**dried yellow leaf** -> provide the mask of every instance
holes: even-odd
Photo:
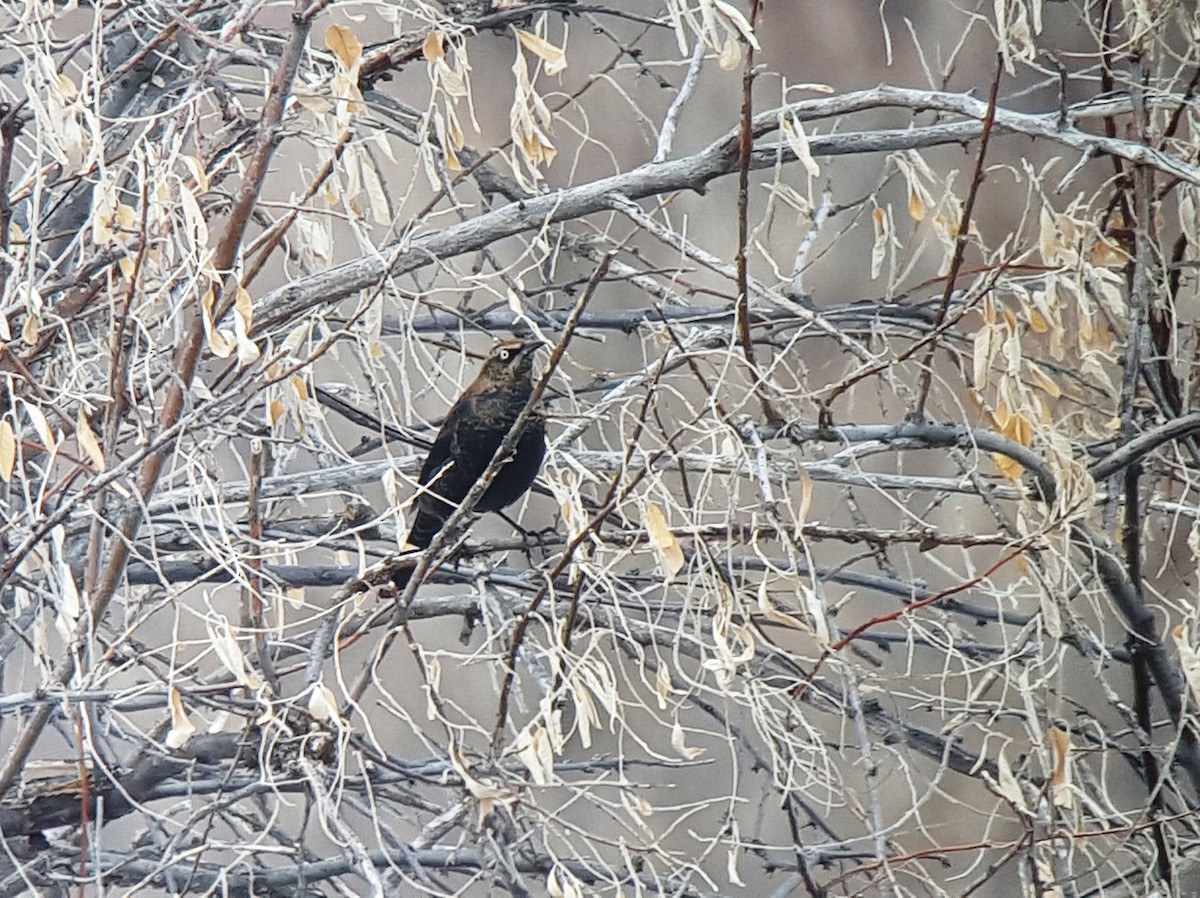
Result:
[[[1057,807],[1070,807],[1073,803],[1071,792],[1071,771],[1069,763],[1071,748],[1070,734],[1065,730],[1056,726],[1051,726],[1047,733],[1047,740],[1050,744],[1054,768],[1049,781],[1052,800]]]
[[[726,0],[714,0],[714,6],[733,26],[744,40],[757,51],[761,51],[761,46],[749,22],[741,11]]]
[[[1024,472],[1024,467],[1019,463],[1006,456],[994,452],[993,457],[994,462],[1002,475],[1008,480],[1015,483],[1020,481]]]
[[[724,71],[732,71],[738,68],[742,63],[744,56],[741,44],[730,34],[721,44],[717,59],[719,67]]]
[[[555,866],[550,871],[547,877],[546,890],[550,898],[583,898],[584,892],[568,871]]]
[[[664,661],[659,660],[656,672],[655,681],[655,691],[659,708],[661,710],[666,710],[668,700],[672,693],[672,687],[670,674]]]
[[[798,527],[802,526],[807,522],[812,503],[814,488],[814,482],[807,469],[798,465],[797,472],[801,490],[799,507],[796,513],[796,518],[795,522]]]
[[[80,447],[98,471],[102,472],[108,469],[105,460],[101,447],[82,407],[80,407],[77,419],[76,437]]]
[[[249,679],[246,674],[243,654],[228,620],[222,617],[216,621],[206,621],[206,628],[210,643],[220,661],[227,671],[232,674],[240,685],[246,685]]]
[[[137,210],[125,203],[118,203],[115,216],[115,221],[123,228],[127,230],[131,230],[137,225],[138,219]]]
[[[770,598],[768,583],[764,577],[760,582],[758,590],[758,609],[768,621],[793,629],[806,630],[805,626],[793,616],[787,614],[775,607]]]
[[[1129,255],[1118,247],[1101,238],[1092,245],[1089,255],[1091,263],[1096,266],[1110,268],[1124,268],[1131,260]]]
[[[554,75],[563,71],[567,66],[565,51],[536,34],[520,29],[513,28],[522,46],[541,59],[544,63],[544,72],[548,75]]]
[[[201,298],[203,324],[210,348],[215,355],[220,358],[228,358],[234,350],[234,345],[215,325],[213,311],[215,303],[215,291],[210,287]]]
[[[907,209],[910,216],[914,221],[922,221],[926,216],[927,211],[925,202],[920,191],[915,184],[910,183],[910,186]]]
[[[341,25],[331,25],[326,30],[324,37],[326,47],[336,55],[346,70],[350,70],[362,57],[363,47],[361,43],[349,28]]]
[[[871,213],[874,227],[874,240],[871,258],[871,280],[877,279],[881,271],[882,265],[885,260],[886,256],[890,233],[889,222],[887,213],[882,207],[876,206]]]
[[[422,54],[426,61],[431,62],[445,57],[444,42],[444,35],[437,31],[431,31],[426,37],[422,46]]]
[[[1003,751],[997,757],[998,777],[998,785],[1000,793],[1009,803],[1019,810],[1026,812],[1027,808],[1019,782],[1012,769]]]
[[[198,156],[192,155],[184,155],[180,157],[191,172],[197,187],[202,192],[207,191],[211,185],[203,162]]]
[[[794,114],[788,119],[783,119],[781,123],[781,130],[789,147],[796,155],[798,160],[804,167],[810,177],[817,177],[821,174],[819,166],[812,156],[808,139],[798,118]]]
[[[299,86],[292,92],[296,100],[303,108],[317,115],[324,115],[333,111],[334,105],[329,99],[308,89]]]
[[[543,726],[535,724],[525,729],[519,734],[516,744],[516,756],[529,772],[534,784],[543,786],[548,785],[554,781],[554,773],[553,769],[554,755],[550,740]]]
[[[186,227],[185,234],[190,240],[194,249],[198,252],[207,245],[209,236],[208,223],[198,201],[190,188],[180,182],[179,187],[179,207],[182,213]],[[118,206],[115,215],[118,222],[122,217],[121,206]]]
[[[489,813],[498,806],[511,806],[516,800],[515,793],[500,787],[490,781],[481,780],[471,772],[470,763],[456,742],[451,742],[448,754],[452,766],[459,775],[468,792],[478,801],[478,821],[481,826]]]
[[[645,507],[644,519],[651,544],[656,549],[661,563],[668,579],[672,578],[684,565],[684,554],[674,534],[669,527],[662,509],[649,502]]]
[[[993,341],[994,327],[986,323],[976,334],[974,338],[973,361],[973,383],[976,390],[981,390],[985,388],[995,346]]]
[[[180,694],[174,686],[169,689],[168,701],[171,720],[171,726],[165,738],[165,743],[169,749],[180,749],[196,731],[196,727],[191,722],[183,705]]]
[[[692,746],[687,746],[684,732],[678,721],[679,720],[675,720],[672,727],[671,736],[671,745],[680,756],[688,760],[693,760],[704,754],[704,749]]]
[[[321,680],[313,685],[310,693],[307,708],[313,719],[319,722],[335,722],[341,719],[336,698],[332,692]]]
[[[24,402],[26,412],[46,451],[51,453],[55,451],[57,444],[54,432],[50,425],[46,416],[38,406]]]
[[[251,296],[244,288],[238,287],[235,296],[234,319],[235,338],[239,362],[243,365],[251,364],[259,358],[260,351],[257,345],[250,337],[253,318],[253,305]]]
[[[6,484],[11,482],[16,460],[16,442],[15,433],[11,423],[7,417],[0,421],[0,477]]]
[[[1026,363],[1035,382],[1040,388],[1053,398],[1059,398],[1061,395],[1061,390],[1055,382],[1040,366],[1033,362],[1027,360]]]

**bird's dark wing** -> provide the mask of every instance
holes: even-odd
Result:
[[[422,548],[427,547],[446,520],[480,477],[503,440],[504,433],[497,433],[482,423],[475,409],[477,396],[467,393],[457,401],[448,413],[420,472],[418,481],[425,489],[416,502],[417,513],[407,542]]]
[[[450,460],[452,453],[452,447],[455,440],[455,429],[453,425],[459,418],[460,406],[464,403],[461,398],[452,408],[450,413],[444,421],[427,455],[418,477],[418,483],[423,486],[429,483],[443,466]]]

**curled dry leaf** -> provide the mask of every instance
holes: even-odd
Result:
[[[672,693],[671,677],[665,661],[660,660],[657,665],[655,680],[655,691],[659,709],[665,711],[668,705],[668,700]]]
[[[210,349],[217,358],[227,358],[233,353],[235,345],[226,335],[217,328],[214,318],[215,291],[210,287],[201,298],[203,325]]]
[[[652,816],[654,811],[653,806],[640,796],[633,794],[630,790],[622,789],[619,793],[621,804],[626,813],[626,819],[646,836],[653,838],[655,833],[645,822],[646,818]]]
[[[523,53],[518,48],[512,69],[515,80],[514,100],[510,110],[510,131],[514,144],[514,152],[524,162],[530,176],[536,181],[541,177],[539,168],[552,164],[557,154],[557,149],[549,138],[552,116],[543,99],[534,88]],[[527,178],[519,166],[514,166],[514,174],[526,188],[532,190],[534,185]]]
[[[785,613],[776,608],[770,599],[768,579],[764,578],[760,582],[758,589],[758,610],[767,620],[778,625],[794,629],[805,630],[803,624],[792,616]]]
[[[799,502],[794,514],[794,521],[797,529],[802,528],[808,521],[814,494],[814,481],[808,470],[801,464],[797,464],[796,469],[797,478],[800,488]]]
[[[905,178],[908,189],[907,209],[910,217],[917,222],[923,221],[935,204],[925,182],[933,179],[933,174],[922,158],[915,152],[896,154],[888,157]]]
[[[1042,367],[1032,361],[1026,360],[1026,364],[1035,383],[1045,392],[1050,396],[1054,398],[1058,398],[1062,395],[1062,391],[1055,381],[1049,376]]]
[[[210,181],[202,159],[198,156],[185,154],[180,157],[192,175],[197,189],[202,192],[208,190],[210,186]]]
[[[565,70],[567,63],[564,49],[556,46],[537,34],[520,29],[513,28],[522,46],[538,57],[543,61],[543,70],[545,74],[550,75],[558,74]]]
[[[998,778],[997,786],[1000,795],[1016,809],[1027,814],[1028,810],[1025,803],[1024,796],[1017,778],[1012,769],[1002,749],[997,758]]]
[[[248,685],[249,681],[246,672],[243,654],[228,622],[225,618],[221,617],[216,621],[205,621],[210,644],[222,664],[235,678],[240,685]]]
[[[57,437],[46,416],[40,407],[25,400],[21,400],[32,425],[41,442],[41,448],[52,454],[57,450]]]
[[[516,754],[518,759],[526,768],[535,784],[541,786],[548,785],[554,781],[554,773],[553,769],[554,755],[550,740],[544,727],[538,723],[525,728],[519,735],[516,744]]]
[[[1130,255],[1117,246],[1102,238],[1098,238],[1093,244],[1089,253],[1089,260],[1092,265],[1100,267],[1123,269],[1131,260]]]
[[[458,151],[463,145],[462,132],[449,127],[445,116],[439,111],[434,112],[434,123],[436,135],[444,157],[448,170],[456,172],[463,171],[464,168],[459,158]]]
[[[510,806],[516,801],[516,794],[499,787],[492,782],[479,779],[471,771],[469,762],[462,753],[457,741],[452,741],[448,753],[451,765],[462,779],[467,790],[478,803],[478,823],[482,826],[490,813],[498,806]]]
[[[422,55],[427,62],[432,62],[444,58],[446,54],[444,48],[445,37],[441,32],[434,30],[427,35],[422,46]]]
[[[16,442],[14,430],[10,420],[6,417],[0,421],[0,479],[7,483],[11,482],[16,460]]]
[[[307,707],[309,713],[313,719],[319,722],[329,722],[340,723],[341,719],[336,698],[332,692],[322,681],[318,680],[310,691]]]
[[[377,169],[374,162],[367,153],[356,154],[362,186],[366,194],[371,212],[372,218],[377,224],[386,225],[390,224],[393,219],[390,205]],[[452,170],[461,170],[461,165],[456,169],[451,166]],[[457,157],[453,160],[457,163]]]
[[[561,869],[556,865],[551,870],[547,877],[546,889],[550,898],[583,898],[584,894],[575,878],[568,872]]]
[[[882,265],[886,258],[890,235],[890,217],[884,208],[877,206],[872,210],[872,218],[874,229],[874,240],[871,257],[871,280],[877,279],[881,273]]]
[[[988,373],[995,351],[998,347],[998,341],[993,341],[994,326],[986,322],[979,329],[974,336],[973,357],[973,381],[975,390],[981,391],[987,386]]]
[[[704,749],[692,746],[687,746],[684,732],[677,719],[673,722],[671,734],[671,742],[672,746],[680,756],[688,760],[694,760],[704,754]]]
[[[80,447],[97,470],[102,472],[107,470],[106,462],[99,442],[81,405],[77,416],[76,437]]]
[[[592,743],[591,733],[593,729],[598,728],[600,722],[598,711],[590,693],[582,684],[572,682],[571,693],[575,706],[576,725],[580,738],[580,742],[584,749],[590,748]]]
[[[171,722],[171,726],[164,740],[167,747],[173,750],[181,748],[196,731],[196,727],[191,722],[183,705],[179,691],[173,686],[169,689],[168,700]]]
[[[813,157],[808,140],[801,123],[794,113],[786,118],[781,111],[780,116],[780,124],[781,130],[789,147],[796,155],[798,160],[806,170],[809,176],[814,178],[820,176],[820,167]]]
[[[747,44],[758,51],[761,46],[748,20],[738,8],[724,0],[700,0],[700,11],[703,24],[699,30],[700,37],[709,46],[716,50],[718,64],[724,71],[731,71],[741,65],[744,57],[743,45]],[[689,9],[686,14],[690,20],[692,15]],[[672,9],[673,18],[679,14]]]
[[[186,236],[195,254],[199,257],[207,246],[209,237],[209,232],[207,220],[193,191],[181,180],[178,184],[179,208],[183,215],[185,226],[182,233]],[[122,204],[117,209],[118,223],[125,225],[124,218],[132,218],[135,214],[131,208]]]
[[[1071,807],[1073,803],[1070,762],[1071,744],[1070,735],[1066,730],[1052,725],[1047,732],[1047,740],[1050,744],[1054,769],[1049,781],[1052,802],[1058,807]]]
[[[655,548],[667,578],[672,579],[684,565],[684,554],[674,534],[669,527],[662,509],[651,503],[647,503],[644,514],[645,523],[651,544]]]
[[[740,10],[725,0],[714,0],[715,7],[736,29],[744,40],[757,51],[761,51],[761,46],[749,22]]]
[[[238,287],[236,294],[234,313],[234,326],[238,360],[243,365],[248,365],[259,359],[260,351],[256,343],[250,338],[253,316],[253,304],[250,294],[244,288]]]

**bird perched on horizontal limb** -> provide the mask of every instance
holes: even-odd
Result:
[[[499,343],[492,350],[478,375],[449,410],[417,478],[422,490],[416,500],[416,516],[407,538],[414,547],[427,548],[450,516],[482,476],[529,401],[534,387],[533,355],[543,344],[539,341],[512,340]],[[500,511],[528,492],[541,466],[545,452],[545,419],[540,410],[531,416],[519,436],[512,457],[503,464],[471,510],[478,512]]]

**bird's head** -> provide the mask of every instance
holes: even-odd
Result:
[[[528,383],[532,381],[533,359],[535,352],[545,344],[538,340],[511,340],[499,343],[493,348],[485,362],[479,378],[493,386],[499,386],[510,383]]]

